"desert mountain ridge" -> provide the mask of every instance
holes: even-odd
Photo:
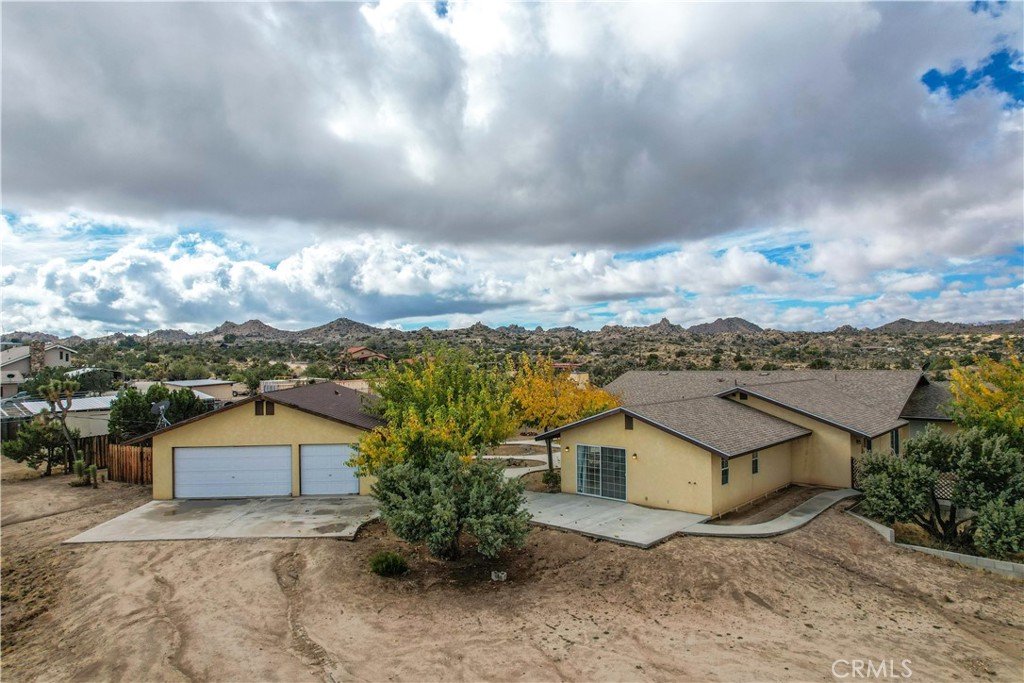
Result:
[[[232,343],[252,341],[317,344],[332,343],[361,343],[373,337],[412,342],[429,337],[439,340],[484,341],[497,337],[504,338],[556,337],[560,339],[573,338],[584,340],[600,337],[615,337],[648,339],[661,338],[708,337],[722,335],[769,335],[780,331],[764,328],[742,318],[727,317],[685,328],[664,318],[656,324],[645,326],[606,325],[599,330],[585,331],[569,326],[557,327],[546,330],[538,326],[532,330],[515,324],[492,328],[478,322],[466,328],[446,330],[419,329],[406,331],[392,328],[379,328],[343,317],[312,328],[293,331],[276,328],[255,318],[240,324],[228,320],[209,331],[192,333],[179,329],[161,329],[145,334],[118,333],[89,339],[76,335],[62,338],[56,335],[37,331],[13,331],[2,335],[2,341],[23,343],[31,341],[59,342],[72,346],[88,342],[115,344],[127,339],[160,343]],[[833,330],[813,334],[845,336],[867,333],[926,335],[991,334],[1024,334],[1024,320],[975,323],[924,321],[915,321],[903,318],[874,328],[855,328],[849,325],[843,325]]]

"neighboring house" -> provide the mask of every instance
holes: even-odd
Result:
[[[108,424],[112,402],[118,397],[114,395],[91,397],[73,397],[66,423],[69,429],[79,429],[81,437],[101,436],[108,434]],[[5,401],[0,409],[0,418],[7,420],[19,420],[30,419],[49,409],[49,404],[42,400]]]
[[[300,378],[260,380],[259,393],[267,393],[275,391],[285,390],[314,383],[321,383],[331,381],[324,378],[311,378],[304,377]]]
[[[351,347],[346,350],[347,357],[352,360],[362,362],[370,360],[389,360],[386,355],[376,352],[364,346],[359,346],[357,347]]]
[[[4,398],[16,395],[19,386],[41,369],[49,367],[70,367],[72,355],[78,353],[71,348],[55,343],[32,342],[28,345],[20,346],[0,351],[0,397]]]
[[[203,394],[210,397],[219,402],[230,402],[235,400],[240,388],[244,391],[244,384],[236,387],[236,383],[229,380],[213,379],[200,379],[198,380],[167,380],[162,383],[171,391],[181,388],[193,390],[198,395]]]
[[[941,393],[918,371],[823,371],[742,372],[738,371],[628,372],[604,388],[622,399],[622,406],[541,434],[536,440],[561,439],[563,492],[604,497],[649,506],[717,516],[792,483],[841,488],[853,486],[854,460],[869,450],[900,450],[910,434],[910,418],[919,423],[948,424],[937,410],[918,410],[917,405],[937,406]]]
[[[372,480],[357,478],[354,469],[346,466],[356,444],[364,432],[382,425],[381,421],[364,411],[373,398],[331,383],[318,383],[247,398],[236,403],[134,439],[131,444],[152,439],[153,457],[153,495],[155,499],[322,495],[368,493]]]

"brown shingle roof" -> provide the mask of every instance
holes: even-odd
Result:
[[[572,423],[538,436],[537,440],[552,438],[571,428],[619,413],[625,413],[723,457],[734,457],[810,434],[809,430],[727,399],[715,397],[700,397],[692,399],[658,403],[644,406],[616,408],[592,417]]]
[[[367,430],[384,425],[383,421],[363,411],[371,407],[378,399],[376,397],[353,390],[346,387],[327,382],[302,386],[290,389],[260,394],[137,437],[126,442],[130,444],[149,440],[154,436],[221,413],[225,411],[237,409],[258,400],[265,400],[284,405],[312,414]]]
[[[858,396],[839,390],[830,383],[812,379],[740,388],[735,392],[743,391],[771,402],[867,437],[874,437],[892,430],[905,423],[899,417],[899,413],[885,412],[868,395]]]
[[[364,411],[376,404],[377,398],[331,382],[324,382],[261,394],[261,398],[368,430],[385,424],[382,420]]]
[[[947,421],[951,420],[944,408],[952,398],[952,394],[949,382],[930,382],[924,381],[914,390],[902,411],[901,416],[906,419],[921,419]]]
[[[624,405],[631,408],[695,397],[721,395],[746,388],[753,394],[762,395],[809,414],[819,416],[850,431],[873,436],[901,425],[900,414],[921,377],[919,370],[796,370],[792,371],[630,371],[619,377],[605,388],[622,399]]]

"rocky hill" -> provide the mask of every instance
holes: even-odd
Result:
[[[954,334],[986,334],[1019,333],[1024,332],[1024,321],[1005,321],[975,324],[947,322],[927,321],[915,321],[904,318],[886,324],[873,329],[873,331],[888,334],[926,334],[931,335]]]
[[[764,329],[755,324],[740,318],[732,317],[728,318],[720,318],[711,323],[700,324],[690,327],[687,332],[693,335],[713,335],[729,333],[754,334],[763,332]]]

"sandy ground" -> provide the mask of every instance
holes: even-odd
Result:
[[[107,483],[99,491],[69,488],[60,477],[2,484],[3,525],[3,680],[8,681],[262,681],[427,680],[576,681],[828,681],[836,659],[908,660],[915,681],[1021,680],[1024,584],[889,546],[857,521],[833,509],[803,529],[783,537],[753,540],[678,538],[646,551],[550,530],[533,530],[526,550],[491,564],[464,561],[452,567],[427,559],[372,525],[354,542],[326,540],[243,540],[129,543],[63,546],[58,542],[149,499],[144,488]],[[412,571],[400,579],[383,579],[367,571],[367,557],[383,547],[410,554]],[[490,582],[491,568],[508,570],[508,582]]]
[[[818,494],[829,490],[821,487],[801,486],[794,485],[772,494],[751,504],[710,521],[711,524],[735,525],[755,524],[770,521],[789,511]]]

